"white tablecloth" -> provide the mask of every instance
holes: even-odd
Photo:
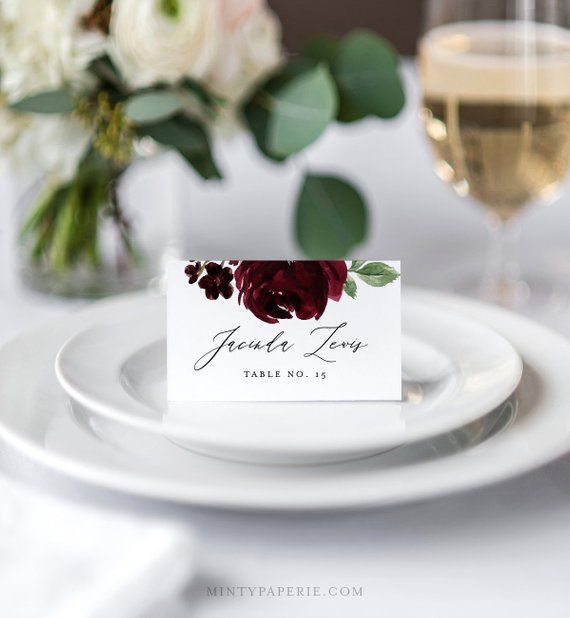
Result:
[[[182,595],[158,608],[149,608],[146,616],[214,618],[315,616],[404,617],[505,617],[566,616],[568,612],[568,582],[570,571],[570,456],[516,480],[477,491],[418,504],[360,513],[304,516],[227,513],[162,505],[127,498],[80,485],[40,469],[17,454],[0,449],[6,472],[41,490],[98,506],[104,505],[133,515],[172,516],[194,528],[202,547],[197,576]],[[446,287],[446,273],[469,258],[480,262],[487,238],[480,210],[454,196],[431,172],[431,161],[417,121],[415,82],[408,74],[411,103],[405,116],[391,123],[369,122],[333,130],[306,155],[284,168],[249,159],[250,145],[239,138],[225,145],[221,154],[229,181],[223,187],[198,184],[193,178],[181,183],[181,195],[188,189],[187,224],[195,255],[266,257],[286,257],[297,253],[291,237],[291,204],[300,165],[316,170],[333,169],[355,177],[366,190],[373,210],[371,235],[359,256],[402,260],[405,282],[427,286]],[[529,212],[523,234],[523,255],[526,266],[545,259],[553,269],[566,269],[570,252],[568,196],[552,206]],[[61,304],[17,295],[5,270],[0,312],[0,339],[5,339],[45,317],[68,309]],[[322,596],[272,596],[259,587],[320,587]],[[561,306],[544,320],[570,333],[570,310]],[[233,597],[213,596],[215,586],[237,587]],[[9,244],[3,243],[4,264],[11,264]],[[343,586],[357,590],[345,597],[339,595]]]

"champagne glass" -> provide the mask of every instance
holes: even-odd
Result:
[[[521,278],[517,251],[521,212],[530,205],[547,203],[556,199],[570,164],[570,37],[569,24],[570,4],[569,0],[431,0],[427,2],[426,29],[419,46],[419,64],[423,90],[422,117],[435,159],[435,173],[462,197],[469,197],[482,205],[487,214],[491,236],[491,244],[486,269],[474,295],[508,306],[534,303],[530,288]]]

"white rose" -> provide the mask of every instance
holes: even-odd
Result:
[[[0,155],[10,166],[13,172],[32,177],[48,174],[56,183],[69,181],[74,175],[78,164],[85,153],[90,141],[91,136],[79,121],[69,117],[40,115],[26,115],[13,112],[0,105]]]
[[[281,62],[283,55],[281,44],[281,29],[279,21],[262,0],[221,0],[228,6],[224,12],[226,35],[216,63],[207,81],[218,93],[234,104],[246,96],[254,85],[261,80]]]
[[[220,42],[221,22],[218,0],[114,0],[110,26],[112,41],[111,55],[127,81],[136,87],[143,87],[162,81],[173,83],[186,76],[201,79],[208,73],[217,55]]]
[[[58,87],[65,83],[71,83],[80,88],[90,82],[85,70],[89,63],[105,50],[105,37],[99,33],[86,30],[81,24],[81,17],[91,9],[94,0],[43,0],[36,2],[29,0],[0,0],[0,67],[2,74],[2,90],[7,96],[9,101],[17,100],[33,92]]]

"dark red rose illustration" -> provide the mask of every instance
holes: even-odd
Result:
[[[235,272],[236,285],[239,292],[239,301],[259,319],[268,323],[275,323],[283,319],[291,319],[294,315],[301,320],[318,319],[323,315],[329,300],[340,301],[348,273],[345,261],[242,261]]]

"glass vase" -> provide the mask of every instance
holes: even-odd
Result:
[[[152,190],[140,183],[137,190],[132,190],[133,169],[149,161],[139,161],[108,175],[98,172],[91,175],[83,173],[65,185],[56,185],[45,178],[37,182],[21,198],[18,209],[19,221],[19,276],[25,285],[37,291],[59,296],[79,298],[97,298],[144,289],[160,280],[166,254],[173,258],[172,239],[168,233],[173,227],[171,223],[163,224],[172,214],[162,203],[160,209],[154,202],[160,200],[160,189],[153,197]]]

